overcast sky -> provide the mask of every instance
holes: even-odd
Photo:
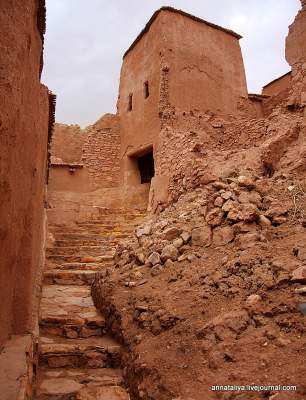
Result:
[[[94,123],[100,116],[107,112],[115,112],[122,55],[145,25],[155,10],[165,5],[181,9],[204,19],[233,30],[242,35],[241,45],[245,64],[249,92],[260,93],[262,86],[290,70],[285,60],[284,51],[288,25],[292,23],[300,5],[300,0],[167,0],[167,2],[156,0],[47,0],[47,28],[43,80],[57,96],[57,121],[70,124],[79,124],[83,126]]]

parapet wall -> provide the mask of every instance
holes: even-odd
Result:
[[[1,218],[0,239],[0,257],[1,261],[0,276],[0,345],[13,334],[21,334],[34,331],[37,323],[38,299],[43,261],[44,225],[44,201],[46,177],[48,139],[49,97],[48,89],[40,84],[40,77],[43,46],[42,39],[44,30],[41,24],[44,20],[44,1],[30,0],[19,1],[7,0],[1,5],[0,22],[0,186],[0,214]],[[40,9],[40,18],[37,17]]]
[[[276,79],[264,86],[262,91],[262,95],[267,96],[272,96],[277,95],[281,92],[290,90],[291,84],[291,71],[287,73]]]
[[[54,128],[54,132],[52,138],[51,155],[55,155],[65,163],[80,163],[82,158],[82,152],[84,144],[87,138],[86,133],[81,129],[79,125],[75,125],[55,124]]]

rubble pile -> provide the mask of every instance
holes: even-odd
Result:
[[[97,275],[91,291],[96,305],[105,314],[110,329],[129,349],[126,358],[125,378],[135,390],[135,397],[147,399],[176,399],[178,395],[194,400],[208,398],[210,385],[251,382],[255,374],[258,381],[296,382],[300,384],[296,396],[306,396],[306,390],[302,377],[305,371],[302,360],[305,355],[305,298],[306,290],[305,213],[306,209],[305,182],[296,175],[278,173],[271,177],[248,174],[216,179],[212,177],[194,190],[184,194],[166,208],[151,216],[135,230],[134,235],[117,246],[113,266]],[[244,397],[219,395],[220,399]],[[271,398],[277,392],[271,392],[269,396],[248,398]],[[181,374],[185,374],[183,382],[179,384]],[[291,397],[278,397],[297,399],[291,393]],[[196,382],[194,390],[189,389]],[[277,360],[277,369],[273,360]]]

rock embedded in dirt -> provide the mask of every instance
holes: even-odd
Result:
[[[217,177],[216,176],[212,174],[207,172],[204,172],[200,174],[199,179],[199,183],[202,185],[206,185],[210,183],[215,181]]]
[[[165,269],[166,268],[170,268],[174,266],[175,265],[173,261],[171,259],[167,259],[164,264]],[[178,259],[179,261],[180,256]]]
[[[276,216],[272,218],[273,224],[275,225],[279,225],[283,224],[287,222],[287,218],[284,216]]]
[[[178,249],[183,246],[184,242],[182,238],[180,238],[182,237],[178,238],[173,241],[173,245]]]
[[[214,204],[216,207],[220,207],[220,209],[223,205],[225,201],[224,198],[223,198],[220,196],[219,196],[215,199]]]
[[[254,180],[252,178],[245,176],[239,176],[237,179],[239,186],[248,188],[249,189],[254,189],[256,185]]]
[[[227,200],[229,201],[226,201],[222,207],[222,211],[227,212],[231,211],[232,210],[238,209],[239,205],[238,203],[232,200]]]
[[[262,204],[262,200],[261,196],[258,192],[254,191],[248,192],[250,191],[244,191],[239,194],[238,201],[243,204],[244,203],[250,203],[254,204],[258,207],[260,207]]]
[[[284,216],[284,215],[288,214],[289,210],[289,209],[286,205],[278,204],[277,204],[268,209],[265,214],[268,217],[272,217],[272,218]]]
[[[156,276],[160,274],[162,271],[163,273],[164,268],[165,267],[160,264],[157,264],[153,266],[151,270],[151,274],[152,276]]]
[[[260,236],[258,233],[254,233],[250,232],[248,233],[240,234],[236,236],[235,243],[241,250],[244,250],[253,246],[261,240]]]
[[[220,190],[222,189],[225,190],[228,188],[228,185],[220,181],[216,181],[212,183],[212,185],[215,189]]]
[[[306,303],[299,303],[298,306],[298,310],[304,315],[306,315]]]
[[[271,222],[268,218],[261,214],[262,215],[259,215],[258,219],[258,223],[262,228],[271,226]]]
[[[306,261],[306,245],[305,247],[301,247],[297,249],[297,258],[302,261]]]
[[[254,305],[261,301],[262,299],[260,295],[256,294],[251,294],[253,295],[249,295],[246,300],[247,305]]]
[[[155,266],[155,265],[160,263],[161,261],[159,253],[155,252],[151,253],[147,260],[147,264],[148,263],[153,266]]]
[[[221,314],[214,318],[209,322],[201,329],[197,333],[197,337],[200,339],[207,337],[211,337],[211,334],[214,334],[218,340],[223,340],[232,339],[236,338],[237,334],[241,334],[249,326],[250,320],[248,313],[244,310],[237,311],[233,311],[225,314]]]
[[[82,389],[83,385],[75,381],[75,380],[63,378],[55,378],[53,379],[47,379],[43,381],[39,388],[39,392],[40,391],[51,396],[58,396],[71,395],[72,393],[76,393],[80,391]]]
[[[219,209],[221,208],[215,208],[208,212],[208,213],[206,216],[206,222],[210,225],[214,227],[214,226],[218,226],[221,225],[223,218],[224,214],[222,210]]]
[[[136,258],[139,262],[141,264],[145,264],[145,257],[144,253],[141,252],[136,254]]]
[[[211,227],[207,225],[204,225],[193,229],[191,235],[192,239],[191,243],[195,246],[209,247],[211,245],[212,237],[212,232]]]
[[[234,194],[230,191],[226,191],[222,193],[221,194],[221,198],[225,200],[233,199],[234,198]]]
[[[177,248],[173,245],[172,244],[165,246],[161,254],[161,260],[164,262],[169,259],[173,261],[175,261],[178,259],[179,255]]]
[[[175,227],[171,227],[163,231],[163,236],[166,240],[171,241],[175,239],[181,234],[182,230]]]
[[[183,240],[185,244],[188,243],[191,238],[191,237],[190,233],[185,231],[186,232],[183,232],[180,236]]]
[[[150,235],[152,230],[152,226],[150,225],[146,225],[143,227],[139,228],[136,230],[136,234],[137,238],[141,238],[142,236],[146,236]]]
[[[305,284],[306,282],[306,266],[301,266],[293,271],[291,279],[292,282],[302,283]]]
[[[255,222],[259,214],[258,208],[253,204],[249,203],[245,203],[247,204],[242,204],[237,207],[239,208],[234,208],[230,211],[229,212],[227,216],[228,219],[234,222],[244,221],[245,222]]]
[[[223,227],[215,228],[213,232],[213,244],[216,246],[223,246],[229,243],[234,240],[235,235],[234,230],[231,226],[227,226]]]

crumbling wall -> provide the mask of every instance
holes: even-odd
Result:
[[[118,115],[106,114],[93,125],[87,128],[87,133],[88,137],[85,143],[84,148],[83,161],[87,168],[91,179],[95,188],[114,187],[119,186],[120,170],[120,125]]]
[[[296,17],[294,22],[289,28],[289,33],[286,40],[286,60],[292,67],[292,80],[293,90],[288,105],[292,107],[300,107],[305,108],[306,104],[306,0],[301,0],[302,8]]]
[[[0,346],[12,334],[20,334],[33,331],[37,321],[38,294],[40,282],[40,274],[43,261],[44,198],[46,178],[48,135],[49,97],[48,89],[40,84],[43,45],[42,38],[44,33],[45,7],[44,1],[30,0],[17,1],[7,0],[1,5],[0,22],[0,186],[0,214],[1,218],[0,237],[0,257],[1,261],[0,276]]]
[[[156,173],[151,182],[150,204],[166,200],[171,166],[174,170],[178,160],[172,158],[172,165],[165,168],[160,162],[165,152],[162,144],[166,133],[165,126],[171,118],[190,113],[198,114],[211,113],[234,114],[238,112],[238,107],[241,97],[247,98],[247,87],[238,34],[170,7],[164,7],[156,11],[143,30],[125,54],[121,73],[118,106],[121,128],[121,181],[127,193],[141,186],[137,177],[138,171],[134,160],[138,154],[153,150],[154,161],[156,165]],[[183,146],[178,140],[176,152]]]
[[[120,177],[120,127],[118,115],[106,114],[94,124],[82,130],[77,126],[69,126],[58,124],[52,148],[52,165],[48,189],[48,220],[51,224],[55,223],[68,224],[73,222],[99,217],[99,207],[109,207],[114,208],[123,206],[122,189],[119,185]]]
[[[269,118],[250,118],[241,116],[238,120],[234,117],[225,119],[205,113],[185,112],[174,116],[168,113],[164,116],[160,138],[155,155],[156,176],[153,181],[151,191],[150,206],[153,211],[157,211],[159,204],[162,208],[176,200],[182,195],[210,182],[217,177],[221,177],[225,179],[248,173],[252,171],[260,175],[270,175],[280,168],[288,168],[287,151],[290,158],[290,171],[301,169],[304,158],[304,130],[299,128],[303,121],[299,115],[293,115],[284,109],[277,108]],[[270,149],[267,154],[266,149]],[[294,158],[295,163],[291,163]]]

